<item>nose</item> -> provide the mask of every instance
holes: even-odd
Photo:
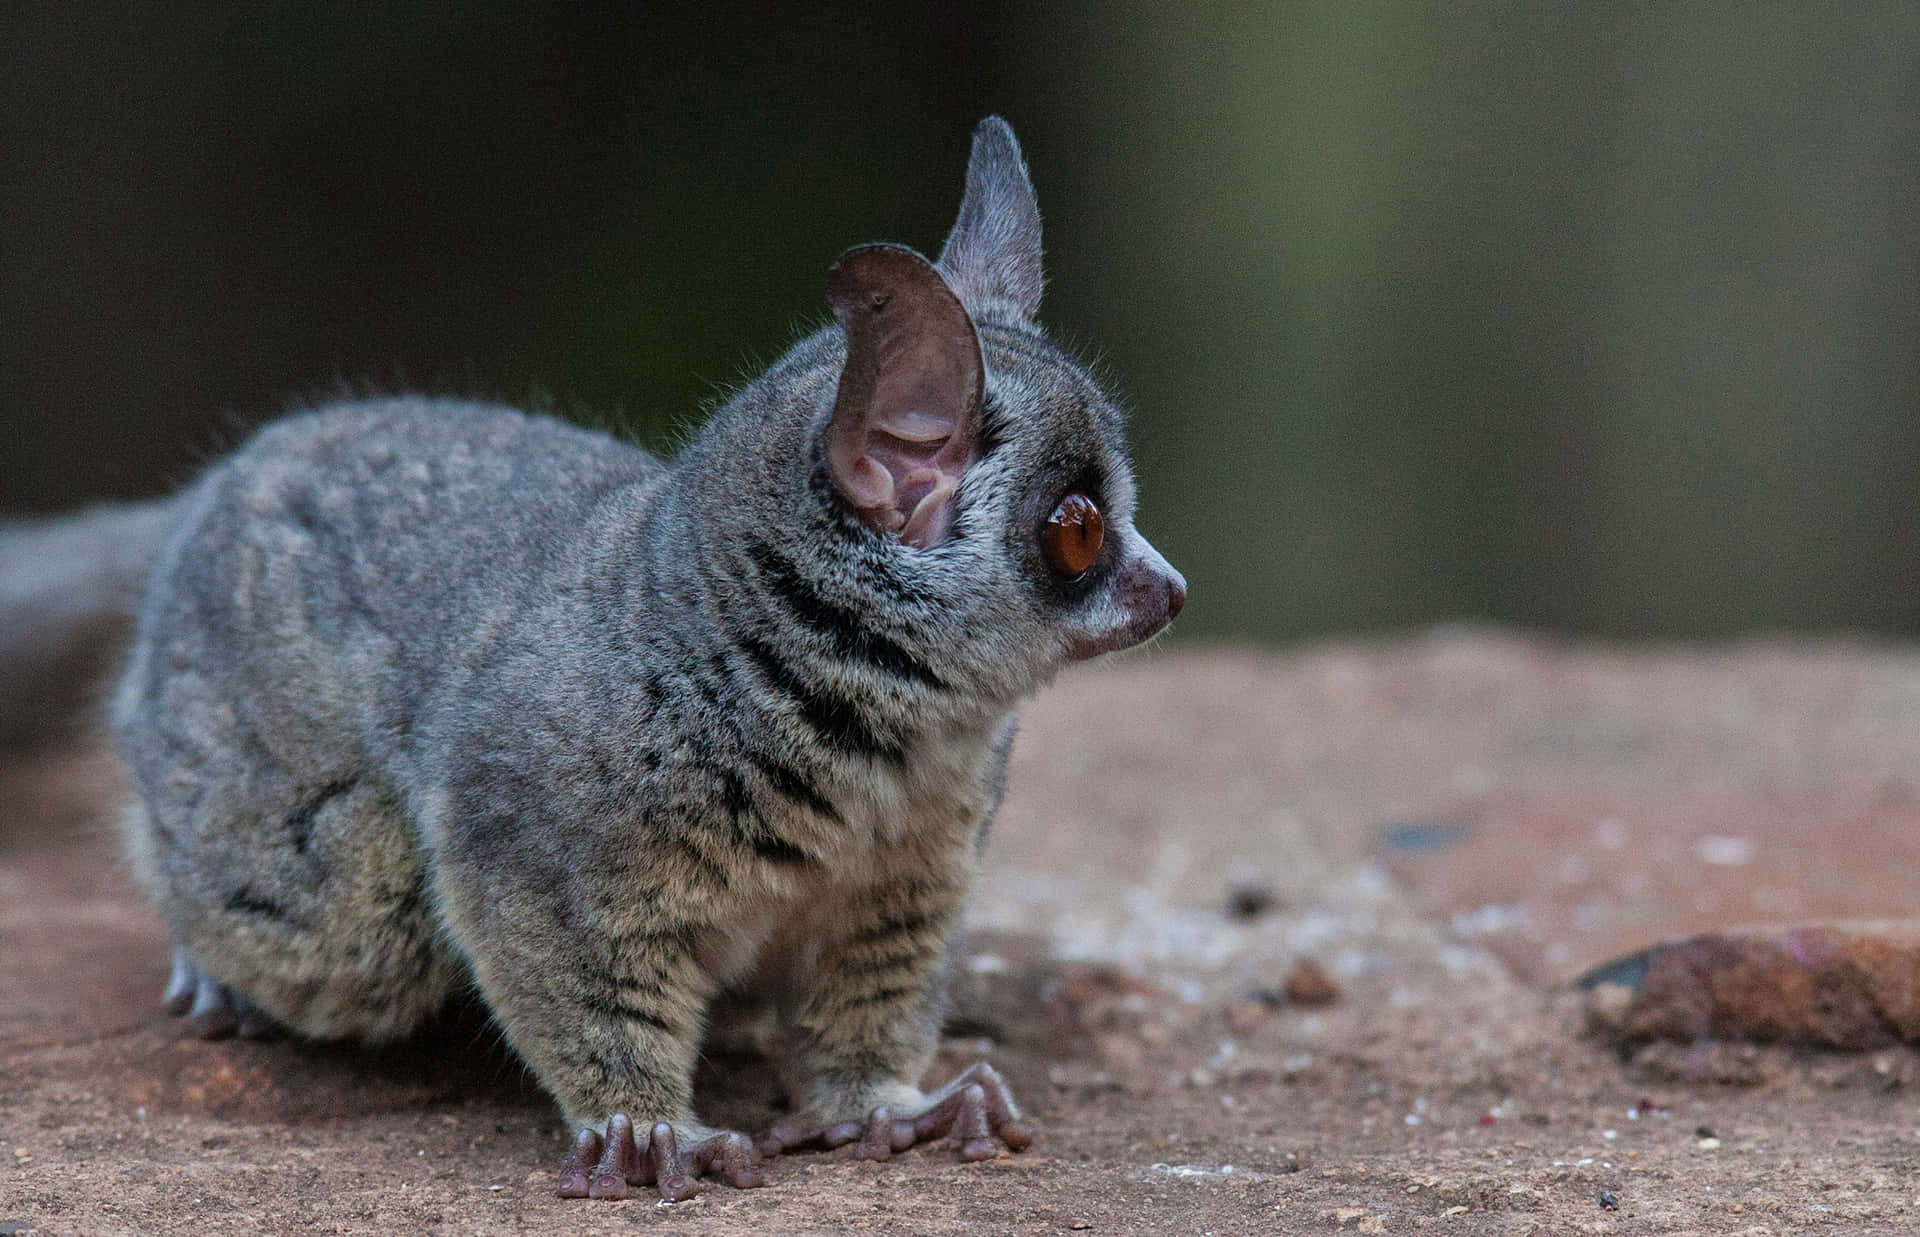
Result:
[[[1187,586],[1184,576],[1162,557],[1154,553],[1156,573],[1165,584],[1166,610],[1164,622],[1171,623],[1180,613],[1187,598]]]
[[[1100,632],[1089,634],[1073,646],[1068,655],[1074,660],[1084,660],[1137,645],[1163,630],[1182,611],[1187,595],[1186,579],[1136,533],[1126,562],[1115,581],[1114,598],[1119,612],[1113,625]]]

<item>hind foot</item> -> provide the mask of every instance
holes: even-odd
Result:
[[[756,1146],[763,1156],[773,1157],[790,1150],[812,1147],[835,1148],[858,1140],[857,1158],[880,1161],[916,1145],[944,1138],[954,1145],[962,1160],[977,1161],[996,1157],[1003,1146],[1010,1152],[1024,1151],[1034,1138],[1004,1080],[991,1065],[980,1061],[930,1096],[897,1111],[887,1106],[874,1107],[862,1117],[846,1113],[840,1121],[822,1121],[820,1113],[801,1112],[779,1123],[761,1137]]]
[[[268,1038],[278,1029],[274,1021],[255,1005],[202,970],[185,947],[175,947],[171,978],[162,999],[164,1008],[171,1016],[187,1016],[191,1030],[202,1039],[217,1040],[237,1035],[251,1039]]]

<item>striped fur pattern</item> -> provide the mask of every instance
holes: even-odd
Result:
[[[131,853],[200,980],[309,1037],[401,1036],[470,981],[571,1122],[596,1129],[616,1112],[704,1138],[690,1110],[690,1080],[710,1001],[725,988],[776,998],[792,1029],[805,1111],[827,1122],[863,1119],[877,1104],[909,1117],[933,1101],[917,1089],[938,1037],[944,959],[1001,787],[1018,705],[1068,661],[1150,637],[1177,611],[1184,584],[1131,526],[1134,490],[1118,409],[1031,321],[1038,298],[1038,218],[1013,134],[993,119],[981,126],[961,220],[941,266],[892,255],[868,305],[922,305],[943,324],[940,347],[977,347],[978,393],[946,393],[971,428],[937,545],[915,546],[852,504],[823,444],[836,419],[882,415],[846,402],[842,373],[867,363],[881,391],[939,380],[948,368],[851,353],[841,323],[813,333],[727,403],[675,462],[509,407],[406,398],[339,404],[272,424],[190,489],[148,589],[112,719],[139,796],[126,821]],[[1109,530],[1101,562],[1084,578],[1063,582],[1044,560],[1038,532],[1064,491],[1096,492]]]

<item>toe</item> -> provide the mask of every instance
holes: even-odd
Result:
[[[622,1112],[610,1117],[606,1130],[602,1155],[588,1179],[587,1196],[594,1199],[615,1200],[628,1198],[630,1181],[639,1176],[640,1158],[635,1144],[631,1120]]]
[[[162,998],[162,1004],[168,1014],[175,1016],[185,1015],[193,1004],[199,973],[187,948],[177,946],[173,953],[171,976]]]
[[[683,1157],[679,1149],[676,1135],[671,1125],[665,1122],[658,1122],[652,1128],[649,1135],[649,1153],[660,1198],[670,1202],[678,1202],[697,1196],[698,1186],[688,1157]]]
[[[893,1135],[894,1123],[890,1110],[885,1106],[879,1106],[872,1110],[862,1134],[856,1154],[858,1160],[883,1161],[891,1158],[893,1150]]]
[[[577,1133],[574,1144],[562,1169],[557,1193],[561,1198],[580,1198],[589,1196],[589,1177],[601,1155],[603,1139],[595,1130],[583,1128]]]
[[[229,994],[224,987],[202,973],[197,980],[192,1004],[188,1012],[189,1021],[200,1038],[214,1040],[229,1038],[237,1028],[238,1020]]]
[[[743,1134],[727,1133],[709,1140],[706,1150],[706,1158],[701,1171],[706,1172],[716,1167],[728,1182],[738,1188],[759,1188],[765,1184],[752,1143]]]
[[[240,1038],[256,1040],[268,1038],[275,1034],[277,1026],[271,1016],[245,997],[234,995],[233,1003],[238,1019],[236,1032]]]

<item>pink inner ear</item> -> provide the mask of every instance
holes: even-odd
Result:
[[[873,432],[856,469],[872,468],[884,475],[889,494],[885,505],[903,542],[927,549],[944,541],[951,526],[954,496],[960,476],[968,462],[964,448],[949,435],[927,441],[904,441],[888,432]]]
[[[955,425],[952,417],[916,409],[884,412],[873,428],[905,442],[913,444],[942,442],[954,433]]]
[[[959,355],[936,339],[909,338],[884,351],[863,444],[856,463],[854,484],[871,493],[876,502],[854,501],[864,508],[886,508],[878,513],[888,529],[896,531],[905,543],[926,549],[944,542],[952,523],[952,507],[960,476],[971,462],[970,436],[959,433],[975,378],[970,356]],[[868,474],[876,466],[885,478]]]
[[[897,534],[904,543],[929,549],[949,536],[959,480],[974,458],[984,376],[976,334],[963,306],[933,266],[912,251],[890,246],[866,246],[849,252],[829,273],[830,298],[847,335],[848,350],[827,435],[828,460],[840,491],[872,528]]]
[[[943,543],[951,527],[954,498],[959,479],[970,462],[967,449],[950,434],[926,441],[908,441],[877,429],[838,475],[844,493],[870,523],[881,530],[895,532],[907,543],[925,549]]]
[[[890,472],[885,466],[862,453],[843,466],[836,466],[836,478],[848,500],[871,520],[877,515],[883,515],[879,522],[886,531],[896,530],[904,522],[896,515],[890,522],[884,518],[884,513],[892,513],[895,505],[895,486]]]

